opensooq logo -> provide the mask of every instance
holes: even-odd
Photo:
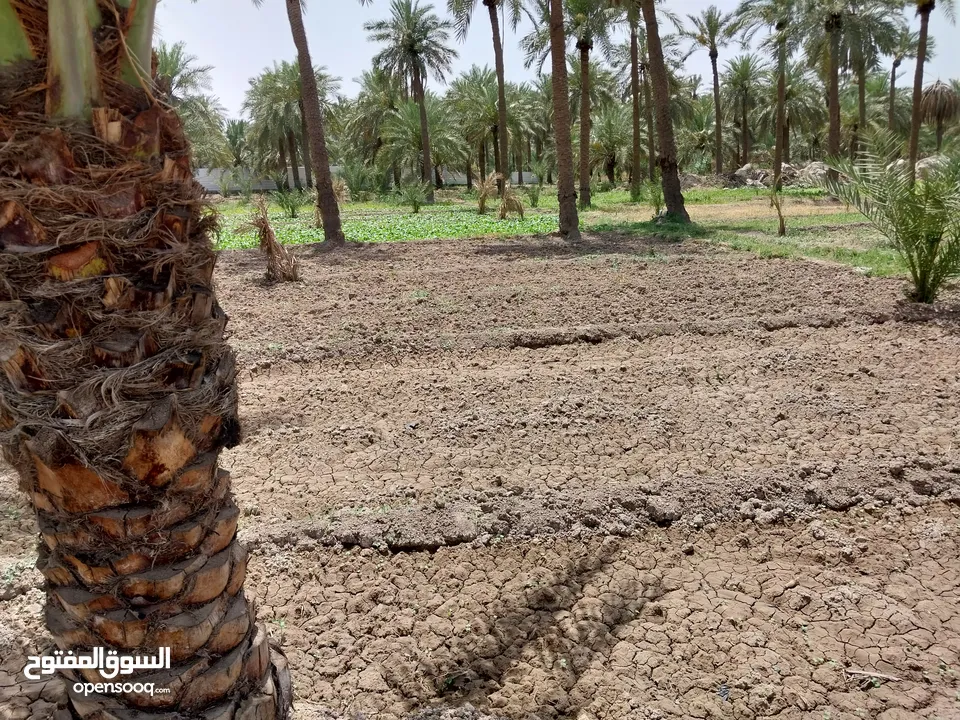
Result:
[[[52,675],[58,670],[97,670],[103,679],[113,679],[121,675],[130,675],[139,670],[170,670],[170,648],[160,648],[158,657],[120,655],[114,650],[107,651],[102,647],[96,647],[89,655],[70,652],[55,651],[53,655],[39,656],[30,656],[23,672],[29,680],[39,680],[42,675]]]
[[[69,675],[70,671],[81,671],[83,678],[89,681],[92,677],[84,671],[96,671],[103,678],[109,681],[120,676],[129,676],[138,671],[170,670],[170,648],[160,648],[157,657],[119,655],[117,651],[98,647],[89,654],[75,654],[71,651],[57,651],[52,655],[29,657],[23,674],[30,680],[38,680],[45,675],[53,675],[59,670],[67,671],[67,676],[76,679],[80,676]],[[171,692],[170,687],[157,687],[154,682],[74,682],[72,686],[73,693],[84,696],[108,694],[145,694],[152,697],[156,694],[167,694]]]

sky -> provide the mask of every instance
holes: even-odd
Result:
[[[238,117],[249,80],[278,60],[295,60],[296,53],[288,23],[284,0],[264,0],[258,10],[250,0],[163,0],[159,5],[157,17],[158,34],[166,43],[185,42],[189,53],[198,57],[200,64],[213,66],[213,91],[231,117]],[[389,17],[390,0],[376,0],[364,7],[355,0],[307,0],[307,11],[304,18],[314,66],[326,66],[329,73],[342,79],[341,93],[354,97],[359,89],[355,81],[369,65],[379,46],[367,42],[363,23]],[[931,30],[936,42],[936,55],[925,67],[925,83],[938,79],[960,78],[960,28],[948,24],[938,8],[931,19]],[[494,66],[490,24],[481,2],[477,10],[467,40],[462,44],[453,37],[451,42],[460,55],[454,66],[454,76],[474,64]],[[530,25],[524,22],[515,33],[508,28],[504,49],[507,81],[521,82],[533,78],[537,68],[525,69],[518,39],[529,31]],[[727,12],[736,7],[738,0],[666,0],[666,5],[679,14],[697,14],[712,3]],[[685,67],[688,74],[700,74],[707,82],[711,73],[707,52],[700,49],[691,56]],[[907,60],[901,67],[900,85],[913,85],[914,64]],[[739,52],[739,46],[735,44],[721,51],[721,62]],[[446,0],[433,0],[438,13],[446,17]]]

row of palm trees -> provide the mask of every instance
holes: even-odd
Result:
[[[348,179],[375,185],[414,174],[431,189],[443,185],[442,170],[465,169],[469,186],[475,173],[509,176],[510,169],[533,171],[563,180],[567,143],[558,144],[558,136],[575,131],[580,139],[569,155],[576,162],[579,208],[590,207],[594,175],[602,170],[615,183],[618,169],[628,172],[634,199],[640,198],[642,181],[660,175],[669,211],[684,220],[678,170],[721,173],[752,161],[758,149],[770,149],[776,181],[792,157],[791,144],[802,143],[805,157],[816,158],[856,151],[869,129],[882,123],[907,137],[912,163],[919,154],[922,120],[935,125],[937,151],[960,108],[956,84],[937,83],[922,91],[922,67],[933,48],[929,33],[930,2],[910,3],[921,17],[920,31],[910,31],[903,0],[743,0],[734,12],[723,13],[714,6],[684,18],[639,0],[448,0],[449,20],[421,0],[392,0],[389,17],[365,23],[370,41],[378,46],[372,69],[362,75],[356,100],[339,97],[339,81],[320,68],[309,75],[317,90],[316,125],[325,126],[323,152],[349,168]],[[300,187],[299,164],[306,168],[306,186],[312,185],[312,134],[298,64],[279,63],[253,80],[243,109],[250,121],[231,121],[217,142],[215,103],[204,100],[209,68],[195,67],[182,71],[172,89],[189,127],[197,130],[196,152],[200,160],[229,157],[231,164],[274,170],[284,177],[292,166],[294,183]],[[450,82],[443,97],[428,90],[430,83],[446,83],[457,54],[453,37],[464,38],[481,3],[487,9],[494,46],[494,70],[476,66]],[[517,85],[504,81],[501,16],[515,28],[525,14],[534,29],[519,40],[527,65],[541,71],[534,83]],[[701,93],[701,78],[683,75],[684,60],[702,50],[711,60],[712,93]],[[917,59],[920,92],[897,89],[898,70],[906,59]],[[723,52],[734,43],[753,43],[759,50],[724,58]],[[160,51],[160,61],[189,59],[181,45]],[[564,89],[567,114],[555,96],[556,79]],[[657,16],[676,30],[661,37]],[[614,42],[618,28],[629,30],[629,42]],[[543,74],[548,58],[554,58],[550,74]],[[952,1],[940,0],[951,18]]]

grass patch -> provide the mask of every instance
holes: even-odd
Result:
[[[367,208],[356,209],[352,206],[342,214],[343,229],[347,238],[353,241],[377,243],[440,239],[453,239],[492,236],[509,236],[543,234],[557,231],[558,218],[553,214],[528,212],[524,219],[514,218],[501,220],[493,213],[481,216],[474,211],[455,206],[440,206],[424,207],[418,215],[377,204]],[[323,241],[323,230],[314,226],[312,217],[292,219],[271,208],[270,219],[278,239],[283,244],[307,244]],[[245,249],[257,247],[256,234],[237,230],[245,221],[246,212],[222,213],[222,226],[216,249]]]
[[[808,204],[802,214],[788,216],[788,236],[777,237],[777,220],[772,210],[769,216],[752,217],[727,210],[689,225],[618,218],[609,214],[621,209],[634,216],[646,206],[642,203],[631,203],[626,188],[594,194],[594,212],[581,214],[581,225],[587,231],[620,233],[674,241],[696,239],[765,257],[818,259],[841,263],[878,276],[902,275],[907,271],[896,251],[879,243],[880,238],[859,213],[822,211]],[[444,190],[443,200],[414,215],[391,200],[345,204],[341,214],[346,238],[360,242],[401,242],[421,240],[519,236],[551,233],[557,231],[557,200],[553,187],[545,189],[539,209],[528,209],[526,217],[500,221],[495,212],[478,216],[473,199],[463,191]],[[219,204],[222,228],[217,249],[243,249],[257,247],[256,235],[237,230],[248,218],[251,207],[234,201]],[[313,227],[312,209],[296,220],[284,216],[279,208],[271,206],[270,218],[281,244],[311,244],[323,240],[323,230]],[[752,188],[697,188],[684,193],[689,206],[747,203],[755,209],[757,199],[768,199],[769,191]],[[823,196],[819,189],[787,188],[787,197],[814,198]]]

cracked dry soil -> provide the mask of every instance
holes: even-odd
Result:
[[[475,718],[613,720],[668,718],[960,719],[960,331],[955,290],[937,308],[920,310],[902,302],[901,281],[868,278],[829,264],[755,258],[700,245],[604,234],[573,250],[553,238],[392,245],[318,255],[303,249],[304,284],[264,287],[262,258],[251,252],[225,253],[219,264],[219,292],[240,358],[245,443],[225,457],[244,516],[241,533],[253,550],[248,585],[272,634],[285,645],[294,672],[299,718]],[[0,676],[18,674],[24,656],[45,641],[39,623],[42,593],[33,569],[34,523],[8,471],[0,486]]]

